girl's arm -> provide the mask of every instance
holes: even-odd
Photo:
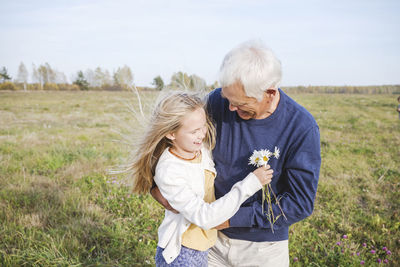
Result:
[[[204,229],[210,229],[224,222],[234,215],[244,201],[263,187],[259,179],[260,174],[251,173],[244,179],[234,185],[230,191],[226,195],[211,203],[207,203],[200,197],[196,195],[192,189],[188,186],[187,177],[182,176],[181,169],[178,165],[174,166],[174,163],[169,162],[167,166],[156,166],[160,170],[155,177],[155,180],[161,193],[174,209],[178,211],[189,221]],[[267,181],[270,182],[272,175],[272,170],[268,170],[268,179],[266,174],[262,173]],[[267,173],[265,170],[262,171]]]
[[[154,199],[162,205],[165,209],[173,212],[174,213],[178,214],[179,212],[173,208],[171,206],[167,200],[163,197],[158,187],[158,186],[155,185],[150,191],[150,193]]]

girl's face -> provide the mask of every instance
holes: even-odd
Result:
[[[181,122],[181,126],[176,132],[168,134],[166,137],[172,140],[173,145],[172,148],[179,156],[186,158],[193,158],[197,152],[201,149],[203,140],[206,136],[207,128],[206,114],[203,108],[199,108],[194,111],[189,113],[184,116]]]

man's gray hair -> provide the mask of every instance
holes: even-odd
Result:
[[[236,82],[240,82],[243,86],[247,96],[256,98],[260,101],[263,97],[264,93],[267,89],[277,89],[281,81],[282,74],[281,63],[272,51],[272,50],[265,46],[261,41],[257,40],[258,41],[248,41],[231,50],[225,57],[220,68],[219,80],[222,87],[230,86]]]

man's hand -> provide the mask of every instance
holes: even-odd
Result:
[[[220,230],[222,230],[230,227],[229,222],[229,220],[226,221],[219,225],[215,227],[215,229]]]
[[[169,203],[162,195],[160,191],[157,186],[153,188],[152,188],[150,192],[153,198],[158,202],[166,209],[172,211],[172,212],[177,214],[179,213],[177,210],[173,209],[171,205]]]

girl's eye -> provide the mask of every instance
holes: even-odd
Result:
[[[201,128],[195,130],[191,132],[188,133],[192,134],[195,134],[199,132],[200,131],[205,132],[207,130],[207,126],[206,125]]]

